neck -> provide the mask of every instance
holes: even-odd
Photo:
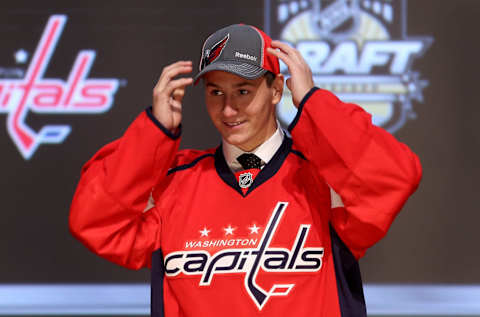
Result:
[[[263,134],[258,136],[258,139],[254,140],[255,142],[251,144],[240,145],[236,146],[243,151],[246,152],[252,152],[256,149],[273,136],[273,135],[277,130],[277,121],[275,120],[274,119],[273,124],[270,125],[270,129],[266,130]]]

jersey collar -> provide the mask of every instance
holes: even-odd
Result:
[[[215,167],[218,174],[224,182],[235,190],[241,195],[245,197],[256,188],[268,180],[276,174],[282,165],[287,156],[291,150],[292,140],[284,135],[282,131],[282,136],[283,140],[280,144],[277,150],[273,153],[268,162],[255,178],[253,183],[244,195],[235,177],[227,163],[224,154],[223,145],[218,147],[215,153]]]

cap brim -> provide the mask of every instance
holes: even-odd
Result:
[[[215,70],[228,72],[237,75],[246,79],[256,79],[265,74],[268,71],[258,66],[246,63],[239,63],[234,61],[230,61],[226,62],[222,61],[223,62],[217,62],[209,65],[196,75],[194,79],[194,84],[197,84],[199,79],[206,73],[211,71],[215,71]]]

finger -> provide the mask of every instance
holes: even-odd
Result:
[[[272,41],[272,45],[271,46],[275,48],[279,48],[280,49],[286,53],[291,56],[296,56],[300,57],[302,56],[300,52],[294,47],[287,43],[276,40],[274,41]]]
[[[286,81],[287,88],[291,91],[292,91],[291,78],[288,78]]]
[[[171,96],[174,100],[181,101],[182,101],[183,98],[185,94],[185,87],[181,88],[174,89],[171,95]]]
[[[177,65],[174,67],[170,68],[164,72],[165,73],[161,76],[161,80],[163,78],[167,80],[168,81],[179,75],[184,74],[190,73],[192,70],[192,65]]]
[[[295,61],[289,56],[284,52],[280,50],[276,49],[268,48],[268,52],[275,56],[284,62],[287,66],[290,72],[291,74],[292,72],[292,70],[295,66]]]
[[[288,67],[289,71],[292,76],[295,72],[312,73],[308,64],[299,52],[299,51],[283,43],[275,41],[283,45],[285,45],[291,54],[285,52],[278,48],[274,50],[269,47],[269,52],[277,55]]]
[[[170,109],[175,112],[180,112],[181,114],[182,107],[182,103],[179,101],[172,98],[171,97],[170,104]]]
[[[177,62],[170,64],[163,68],[162,73],[162,74],[168,71],[173,68],[180,66],[184,66],[193,65],[193,62],[191,61],[177,61]]]
[[[276,40],[272,40],[271,45],[271,47],[276,48],[278,48],[286,52],[288,52],[290,50],[291,46],[283,42]]]
[[[193,78],[189,77],[190,78],[180,78],[169,82],[163,87],[159,85],[156,86],[153,91],[153,96],[156,98],[160,97],[161,98],[166,98],[168,99],[172,94],[174,90],[179,88],[184,87],[192,83],[193,82]]]
[[[158,79],[158,82],[164,77],[174,69],[176,69],[180,67],[193,67],[193,65],[192,61],[178,61],[176,62],[166,66],[162,69],[162,73],[160,75]]]
[[[171,81],[164,90],[165,97],[166,96],[173,96],[174,91],[177,90],[184,90],[186,86],[192,84],[193,82],[193,78],[182,78]]]
[[[273,48],[277,48],[279,49],[288,55],[292,57],[299,57],[297,56],[301,54],[298,51],[298,50],[291,46],[286,43],[279,41],[272,41],[271,47],[272,46]]]
[[[155,88],[157,90],[164,90],[169,83],[170,82],[171,82],[173,78],[179,75],[186,74],[188,74],[192,72],[192,66],[190,65],[177,65],[163,72]]]
[[[272,47],[280,49],[282,51],[290,57],[294,59],[300,60],[303,59],[299,51],[286,43],[280,41],[276,41],[276,39],[274,42],[273,40],[271,45]]]

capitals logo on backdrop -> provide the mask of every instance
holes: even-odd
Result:
[[[288,296],[291,290],[295,287],[295,283],[281,284],[275,283],[267,290],[256,280],[259,274],[276,274],[291,273],[287,275],[293,278],[292,273],[318,272],[322,266],[324,251],[324,247],[304,247],[309,234],[311,224],[300,224],[295,238],[287,248],[272,247],[271,243],[279,230],[279,223],[288,206],[288,202],[278,202],[275,207],[265,227],[258,226],[254,223],[249,229],[250,233],[249,237],[235,238],[235,232],[237,228],[230,226],[223,228],[225,235],[223,239],[213,239],[209,236],[212,229],[205,227],[199,231],[202,238],[198,240],[186,241],[184,250],[171,252],[166,255],[164,262],[166,276],[172,278],[179,276],[198,276],[198,286],[208,287],[215,283],[216,276],[224,274],[235,274],[243,277],[243,286],[258,309],[262,310],[270,298]]]
[[[423,102],[422,90],[429,83],[422,78],[420,73],[412,69],[413,61],[422,56],[433,41],[432,37],[411,37],[406,34],[406,24],[407,4],[406,0],[265,0],[266,16],[265,29],[272,37],[285,41],[298,49],[306,59],[313,73],[316,86],[332,91],[344,101],[358,104],[371,114],[373,123],[384,128],[393,133],[401,128],[407,120],[416,118],[411,101]],[[290,92],[286,89],[284,98],[278,108],[279,117],[284,124],[288,124],[295,116],[296,110],[291,101]],[[287,67],[281,62],[281,73],[287,73]]]
[[[119,85],[119,80],[110,78],[87,78],[91,67],[95,59],[96,53],[92,50],[81,50],[78,54],[66,81],[59,78],[44,78],[43,76],[49,64],[54,51],[67,20],[65,15],[53,15],[49,19],[29,64],[25,72],[17,67],[15,74],[10,74],[9,78],[0,78],[0,113],[7,113],[7,131],[23,157],[27,160],[31,158],[40,145],[62,143],[71,131],[71,127],[67,125],[44,125],[39,131],[35,131],[27,124],[26,120],[29,112],[49,114],[82,113],[100,113],[108,111],[112,105],[115,93]],[[15,55],[17,61],[28,60],[28,53],[23,49],[17,51]]]

